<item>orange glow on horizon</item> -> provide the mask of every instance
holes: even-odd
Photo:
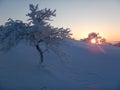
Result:
[[[99,35],[106,39],[106,41],[112,43],[120,41],[120,38],[118,34],[119,34],[119,31],[116,35],[116,33],[113,34],[109,32],[109,33],[104,32],[104,33],[99,32],[95,32],[97,33],[101,34]],[[73,33],[72,37],[77,40],[83,39],[88,37],[88,34],[91,32],[86,31],[88,32],[79,32],[81,33],[75,32]]]

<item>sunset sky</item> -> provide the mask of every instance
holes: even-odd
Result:
[[[91,32],[101,33],[99,34],[107,39],[107,41],[120,41],[120,0],[0,0],[0,25],[5,23],[9,17],[15,20],[17,19],[25,21],[27,20],[26,14],[29,12],[29,4],[39,4],[39,7],[40,9],[45,8],[57,9],[56,13],[57,15],[52,22],[52,25],[58,27],[70,28],[72,30],[73,36],[74,38],[79,39],[87,37],[87,35]]]

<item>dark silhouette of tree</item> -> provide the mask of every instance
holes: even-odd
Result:
[[[98,44],[106,44],[106,39],[101,37],[99,34],[100,33],[91,32],[93,33],[89,33],[87,38],[81,39],[81,40],[86,42],[91,43],[91,40],[94,39],[95,39],[97,45]]]
[[[101,38],[100,41],[101,44],[107,44],[106,39],[105,38]]]
[[[16,20],[8,19],[8,22],[5,23],[5,25],[0,26],[0,50],[3,51],[9,51],[11,48],[15,46],[19,43],[24,40],[24,41],[30,45],[34,46],[38,52],[40,56],[40,63],[43,63],[44,59],[44,52],[50,49],[56,52],[59,45],[61,45],[65,39],[65,38],[69,38],[71,34],[70,33],[70,29],[59,28],[51,26],[50,21],[53,19],[51,18],[56,16],[55,12],[57,11],[55,10],[51,10],[46,8],[44,9],[39,10],[38,7],[38,5],[34,6],[35,5],[31,4],[29,5],[30,9],[30,12],[26,15],[29,17],[28,22],[29,23],[25,23],[20,20]],[[45,46],[46,49],[44,50],[42,50],[41,46]]]

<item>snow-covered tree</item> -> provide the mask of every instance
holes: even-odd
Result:
[[[46,8],[44,9],[39,10],[38,7],[38,5],[35,6],[32,4],[29,5],[30,11],[27,15],[29,17],[28,22],[29,23],[25,23],[19,20],[15,20],[15,21],[11,19],[8,19],[8,22],[5,23],[5,25],[0,26],[0,50],[2,51],[6,51],[10,50],[13,46],[15,46],[22,40],[23,40],[30,45],[34,46],[39,53],[40,55],[40,63],[42,63],[44,59],[43,56],[44,52],[50,49],[54,50],[52,51],[57,51],[56,53],[58,52],[57,47],[62,44],[65,39],[65,38],[69,38],[71,34],[70,33],[70,29],[59,28],[52,26],[51,27],[50,21],[53,19],[51,18],[56,16],[55,12],[57,11],[55,10],[51,10]],[[45,50],[44,50],[40,47],[44,46],[45,48]]]

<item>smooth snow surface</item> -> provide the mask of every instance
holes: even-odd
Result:
[[[92,44],[88,44],[83,42],[73,40],[69,40],[59,49],[64,52],[68,54],[59,56],[55,55],[53,52],[45,53],[44,58],[45,56],[45,62],[41,65],[37,64],[39,63],[39,55],[35,49],[34,47],[27,46],[23,44],[21,44],[13,49],[7,53],[0,53],[0,90],[120,90],[120,48],[112,46],[100,46]]]

